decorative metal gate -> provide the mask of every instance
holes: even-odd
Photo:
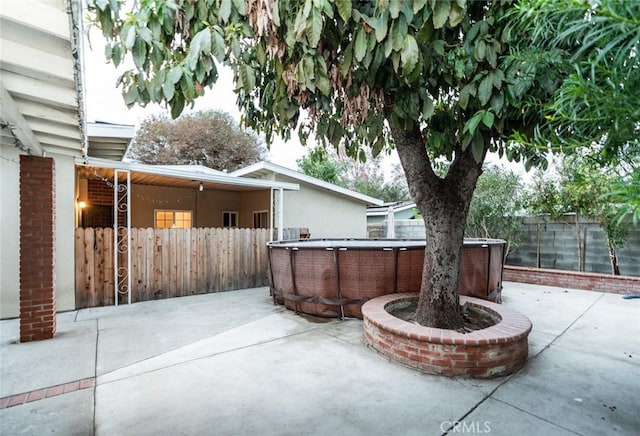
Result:
[[[114,279],[115,288],[114,297],[116,307],[119,303],[120,295],[127,295],[127,304],[131,304],[131,232],[130,191],[131,173],[127,170],[121,170],[115,169],[114,174]]]

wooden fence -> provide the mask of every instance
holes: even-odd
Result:
[[[210,228],[173,229],[133,228],[131,232],[131,279],[132,301],[143,301],[262,286],[267,285],[267,255],[268,229],[232,229]],[[77,228],[75,241],[76,289],[76,307],[81,308],[114,304],[114,277],[113,228]],[[118,265],[126,265],[126,255],[119,254]],[[126,302],[126,294],[119,297],[119,303]]]

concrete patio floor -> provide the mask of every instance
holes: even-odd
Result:
[[[640,299],[626,301],[618,295],[505,282],[503,294],[506,304],[527,315],[533,323],[527,367],[512,376],[489,380],[451,378],[423,374],[390,362],[362,344],[362,320],[325,320],[296,314],[272,303],[267,287],[58,314],[58,332],[53,340],[18,344],[18,320],[0,321],[0,433],[4,435],[56,433],[66,435],[203,435],[432,435],[466,433],[501,435],[636,435],[640,430]]]

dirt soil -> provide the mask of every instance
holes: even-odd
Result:
[[[469,304],[465,303],[462,307],[463,312],[464,326],[456,330],[460,333],[466,333],[490,327],[498,323],[499,319],[488,313]],[[387,312],[396,317],[411,323],[417,324],[416,320],[417,300],[410,300],[392,304],[386,308]]]

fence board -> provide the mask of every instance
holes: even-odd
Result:
[[[131,282],[132,301],[146,301],[154,299],[263,286],[267,284],[266,244],[269,239],[267,229],[223,229],[217,228],[171,229],[131,228]],[[76,294],[76,307],[81,308],[114,304],[114,269],[113,228],[81,228],[76,230],[75,238]],[[127,261],[126,254],[118,254],[121,267],[126,267]],[[127,301],[126,294],[120,296],[120,303]]]

